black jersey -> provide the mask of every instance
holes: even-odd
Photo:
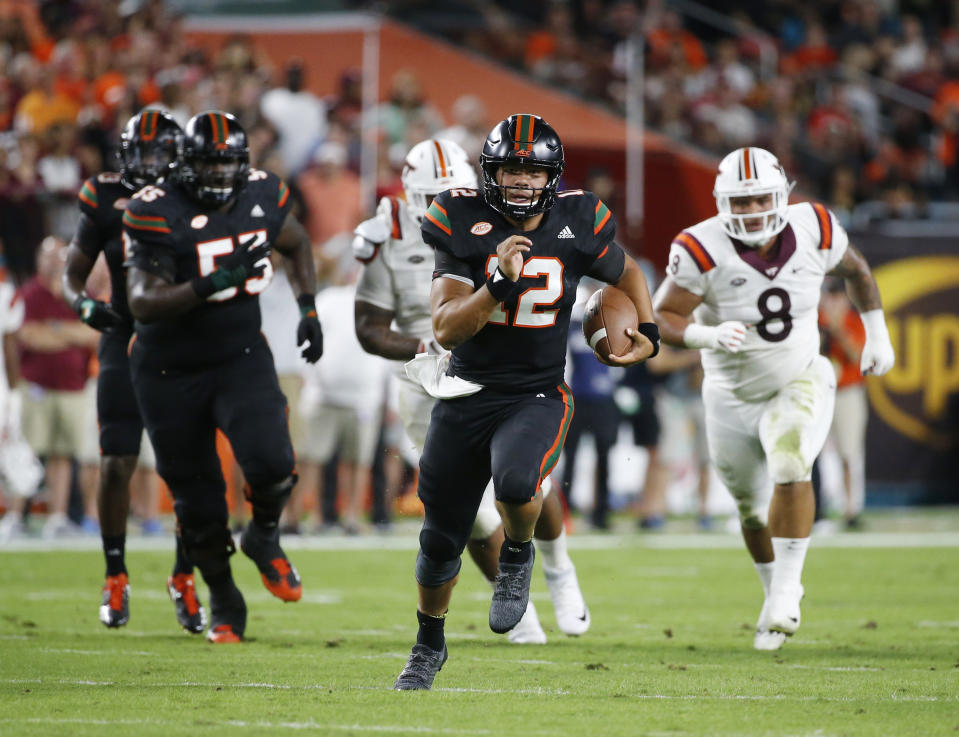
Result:
[[[537,229],[524,233],[487,204],[478,190],[458,189],[439,194],[426,213],[422,227],[423,239],[437,250],[434,277],[455,278],[479,289],[497,268],[496,246],[512,234],[523,235],[532,241],[519,282],[513,296],[498,306],[480,331],[452,351],[451,369],[454,374],[500,390],[520,391],[557,386],[563,379],[570,316],[580,278],[586,274],[607,282],[616,282],[623,272],[625,253],[613,241],[616,229],[615,218],[603,202],[590,192],[575,190],[560,192]]]
[[[100,252],[104,253],[111,279],[111,307],[128,320],[132,328],[133,320],[128,307],[123,264],[125,256],[122,240],[122,216],[133,192],[121,182],[120,174],[115,172],[104,172],[88,179],[83,185],[78,195],[78,205],[80,210],[96,228],[97,238],[79,238],[75,243],[93,262],[97,259]]]
[[[134,195],[123,217],[124,233],[131,241],[127,264],[159,276],[171,283],[182,283],[211,273],[217,267],[217,260],[253,237],[256,244],[275,240],[291,206],[288,187],[273,173],[252,169],[247,183],[227,211],[204,209],[173,182],[146,187]],[[146,324],[136,323],[137,340],[148,353],[150,362],[162,366],[195,366],[228,360],[260,340],[261,319],[258,296],[272,280],[273,268],[266,258],[262,275],[247,280],[243,286],[225,289],[210,296],[205,303],[179,316]]]

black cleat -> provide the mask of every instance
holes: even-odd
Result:
[[[448,658],[448,651],[444,642],[443,651],[436,651],[423,644],[414,645],[406,665],[394,684],[394,690],[430,690],[436,675],[442,668]]]
[[[499,566],[499,571],[494,582],[494,589],[489,614],[489,624],[492,631],[500,634],[508,632],[517,625],[525,613],[528,605],[533,566],[535,558],[535,548],[533,548],[527,562],[519,564],[504,563],[501,559]]]
[[[247,610],[241,591],[231,582],[232,589],[225,589],[216,594],[211,588],[210,593],[211,623],[206,638],[212,643],[218,644],[237,643],[242,641],[246,623]]]
[[[99,609],[99,618],[104,625],[110,628],[117,628],[127,624],[130,616],[129,609],[129,602],[130,588],[128,582],[128,576],[125,572],[114,576],[107,576],[102,591],[103,596],[101,605]]]
[[[265,587],[275,596],[286,602],[294,602],[300,600],[302,593],[301,581],[297,572],[290,562],[279,544],[279,529],[275,530],[272,535],[265,535],[257,530],[252,520],[247,526],[242,536],[240,546],[243,553],[255,563],[260,572]]]
[[[196,595],[194,575],[182,573],[168,578],[167,587],[170,596],[175,605],[177,621],[187,632],[195,634],[202,633],[207,623],[206,614]]]

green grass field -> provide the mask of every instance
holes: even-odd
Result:
[[[544,646],[514,646],[487,630],[488,588],[471,565],[465,563],[447,626],[450,658],[430,692],[400,693],[390,690],[415,637],[415,592],[412,575],[415,535],[412,530],[383,539],[321,539],[322,550],[289,544],[304,582],[304,598],[298,604],[283,604],[264,591],[252,564],[238,553],[233,564],[250,609],[246,644],[216,647],[178,630],[164,584],[173,555],[155,544],[127,553],[132,583],[132,619],[126,628],[110,632],[96,620],[103,561],[94,541],[78,549],[0,552],[0,735],[164,735],[638,735],[913,736],[959,734],[959,535],[931,532],[929,547],[888,547],[895,537],[842,535],[813,544],[807,560],[802,628],[779,653],[752,651],[752,628],[762,600],[758,580],[735,535],[573,536],[570,545],[594,619],[590,633],[576,640],[559,634],[540,569],[534,579],[534,599],[551,642]],[[902,537],[903,545],[922,545],[921,536]]]

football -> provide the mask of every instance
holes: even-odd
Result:
[[[638,328],[639,318],[635,306],[629,297],[624,292],[613,286],[607,286],[591,294],[586,306],[583,321],[583,328],[585,339],[590,346],[601,358],[604,363],[608,363],[605,359],[608,354],[621,355],[629,350],[632,342],[625,332],[627,328]]]

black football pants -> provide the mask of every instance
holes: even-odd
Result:
[[[420,538],[424,554],[437,561],[450,560],[462,553],[470,534],[484,490],[492,477],[497,500],[510,503],[525,503],[534,497],[542,479],[548,475],[558,460],[574,410],[572,393],[564,383],[551,389],[523,394],[497,392],[488,388],[470,396],[437,402],[434,407],[423,453],[420,460],[419,495],[425,506],[425,519]]]
[[[143,361],[143,348],[134,343],[131,355],[131,368],[135,393],[157,457],[157,470],[172,492],[177,519],[183,526],[198,527],[213,522],[228,523],[228,509],[225,497],[225,484],[216,447],[216,429],[221,429],[230,442],[237,461],[252,488],[266,487],[290,477],[294,469],[294,455],[289,434],[286,399],[280,390],[271,353],[263,337],[255,345],[229,361],[187,370],[157,369]]]

